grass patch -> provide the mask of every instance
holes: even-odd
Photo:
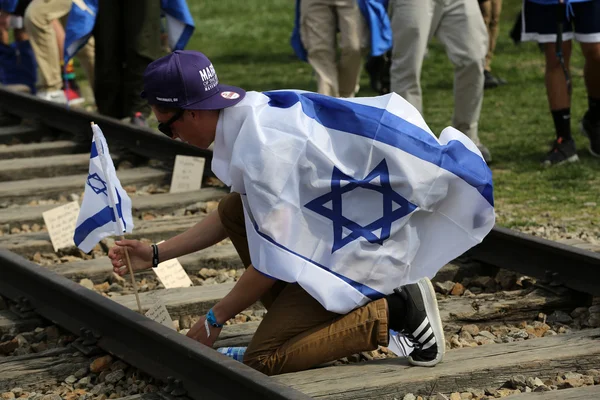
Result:
[[[516,47],[507,35],[521,6],[521,0],[505,0],[500,26],[501,30],[493,63],[493,72],[509,81],[506,86],[486,91],[480,125],[480,138],[491,150],[494,160],[491,166],[494,176],[495,197],[499,224],[515,228],[560,221],[568,227],[588,229],[596,232],[596,237],[600,237],[596,223],[600,214],[600,160],[592,158],[587,151],[588,142],[579,131],[577,126],[587,107],[587,100],[583,79],[583,58],[578,44],[573,49],[573,103],[572,108],[573,130],[581,161],[577,164],[546,169],[540,168],[540,162],[554,136],[553,124],[549,113],[544,84],[544,63],[543,56],[535,43],[523,43]],[[188,0],[197,28],[187,48],[204,52],[211,58],[222,82],[257,91],[288,88],[316,90],[316,85],[310,66],[297,60],[288,42],[294,19],[294,2],[289,0],[228,0],[212,1]],[[425,119],[433,131],[438,133],[451,123],[453,108],[453,69],[441,44],[434,40],[430,46],[428,56],[424,63],[422,75]],[[367,75],[363,73],[359,96],[374,96],[368,85]]]

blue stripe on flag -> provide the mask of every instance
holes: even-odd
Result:
[[[95,141],[92,141],[92,146],[91,150],[90,159],[92,159],[98,156],[98,154],[96,146]]]
[[[115,221],[114,214],[112,207],[108,206],[103,209],[94,215],[90,217],[77,227],[74,234],[74,242],[77,247],[86,239],[88,235],[98,228],[101,227],[110,222]]]
[[[351,102],[314,93],[298,93],[290,91],[262,92],[270,98],[269,105],[280,108],[289,108],[299,102],[305,114],[327,128],[365,137],[390,145],[436,165],[456,175],[477,189],[489,204],[493,206],[493,189],[491,172],[481,157],[469,150],[459,141],[452,141],[445,145],[441,145],[427,132],[421,128],[395,115],[384,109]]]
[[[366,285],[362,284],[340,274],[306,257],[301,255],[282,245],[278,243],[273,239],[260,231],[256,223],[253,223],[254,227],[257,233],[262,237],[276,246],[318,267],[324,270],[341,279],[349,285],[364,295],[372,300],[376,300],[385,296],[385,295],[371,288]],[[270,275],[264,274],[268,276]]]

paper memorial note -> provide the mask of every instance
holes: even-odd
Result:
[[[172,259],[158,264],[158,267],[153,269],[159,279],[166,289],[170,288],[187,287],[192,286],[192,282],[186,272],[177,259]]]
[[[74,201],[45,212],[42,215],[46,226],[55,252],[62,248],[74,246],[73,238],[80,207],[78,202]]]
[[[170,189],[170,193],[175,193],[193,191],[199,190],[201,187],[205,162],[205,159],[200,157],[177,155],[175,161]]]
[[[159,300],[145,313],[145,316],[171,329],[175,330],[175,327],[166,307],[163,302]]]

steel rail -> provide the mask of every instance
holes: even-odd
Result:
[[[92,121],[100,126],[110,145],[111,150],[127,149],[136,154],[146,157],[172,162],[176,155],[184,155],[202,157],[206,158],[205,169],[205,174],[209,172],[212,158],[212,151],[198,148],[180,141],[173,140],[151,129],[123,123],[116,119],[74,108],[68,108],[64,105],[41,100],[34,96],[5,89],[0,86],[0,111],[6,114],[36,121],[47,127],[73,135],[74,140],[90,144],[92,136],[90,125]]]
[[[498,267],[511,270],[566,286],[572,289],[600,297],[600,254],[579,248],[496,226],[481,243],[469,251],[466,255],[476,260]]]
[[[310,399],[310,397],[279,383],[251,368],[192,340],[78,284],[49,271],[7,250],[0,250],[0,294],[20,304],[26,304],[36,313],[77,334],[83,329],[92,332],[97,340],[96,345],[156,378],[166,381],[170,377],[181,381],[186,396],[197,399]]]

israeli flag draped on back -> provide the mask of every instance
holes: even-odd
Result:
[[[494,226],[492,174],[474,143],[454,128],[445,128],[437,139],[416,109],[395,93],[369,98],[339,99],[303,91],[275,91],[266,93],[248,92],[244,101],[223,111],[218,124],[212,167],[216,175],[235,192],[242,194],[251,259],[255,268],[265,274],[287,282],[297,282],[329,311],[344,313],[390,293],[398,286],[412,283],[425,276],[433,277],[441,267],[481,241]]]
[[[106,140],[100,128],[95,123],[92,127],[93,131],[93,138],[91,150],[89,172],[86,182],[83,200],[76,224],[74,239],[76,246],[86,253],[92,250],[99,241],[108,236],[117,235],[122,235],[126,232],[131,233],[134,227],[131,208],[131,201],[126,192],[122,187],[118,178],[111,158]]]

